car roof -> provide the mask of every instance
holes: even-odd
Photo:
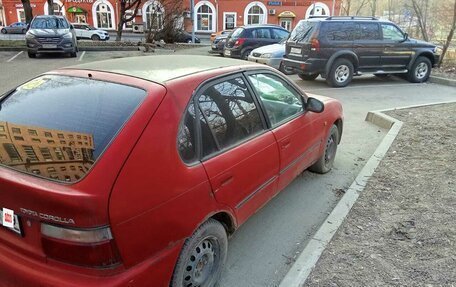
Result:
[[[240,28],[248,29],[252,29],[259,28],[268,27],[279,28],[285,30],[284,28],[278,25],[272,24],[252,24],[248,25],[242,26]]]
[[[56,15],[38,15],[34,17],[37,18],[58,18],[65,19],[65,17],[64,16]]]
[[[130,57],[101,61],[74,66],[67,68],[74,69],[91,70],[121,74],[143,79],[158,83],[164,83],[171,80],[211,70],[239,66],[248,66],[254,64],[251,62],[226,58],[209,56],[181,55],[162,55],[160,56],[148,56]]]

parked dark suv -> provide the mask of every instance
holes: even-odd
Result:
[[[436,46],[430,43],[412,39],[392,22],[369,17],[330,17],[323,19],[315,19],[301,20],[292,32],[286,44],[286,53],[282,66],[297,72],[302,80],[313,80],[320,75],[325,78],[328,84],[334,87],[343,87],[349,84],[353,76],[365,73],[372,73],[380,77],[390,74],[405,74],[408,80],[415,83],[424,82],[428,79],[432,68],[438,63],[439,57]]]
[[[276,25],[247,25],[249,26],[238,27],[227,37],[224,52],[224,56],[235,58],[247,59],[251,51],[256,48],[263,46],[277,43],[289,36],[289,32],[281,27]]]

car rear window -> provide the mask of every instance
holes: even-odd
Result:
[[[242,33],[245,30],[242,28],[238,28],[236,29],[235,29],[231,35],[231,38],[235,39],[240,37]]]
[[[141,89],[125,85],[84,78],[54,75],[44,75],[28,82],[19,87],[0,102],[0,164],[24,172],[51,179],[69,182],[77,181],[85,175],[100,156],[145,97],[146,92]]]
[[[315,26],[316,26],[318,22],[312,21],[301,20],[298,24],[293,30],[291,34],[289,39],[294,42],[307,42],[309,41]]]

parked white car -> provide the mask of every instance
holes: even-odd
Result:
[[[81,23],[72,23],[76,33],[77,39],[90,39],[94,41],[105,40],[109,40],[109,33],[103,30],[98,29],[91,26],[87,24]]]

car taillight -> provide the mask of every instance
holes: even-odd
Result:
[[[312,51],[316,51],[319,52],[320,50],[320,44],[318,39],[314,38],[313,37],[310,41],[311,45],[311,49]]]
[[[91,267],[102,267],[100,268],[112,267],[120,262],[119,254],[113,240],[111,232],[109,227],[105,227],[90,229],[72,229],[41,223],[42,243],[43,249],[47,257],[60,261],[76,265]]]
[[[234,44],[234,47],[236,47],[240,46],[244,43],[246,39],[244,38],[238,38]]]

